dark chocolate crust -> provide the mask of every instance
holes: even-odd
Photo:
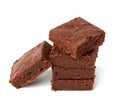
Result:
[[[84,79],[82,80],[56,80],[52,81],[52,90],[56,90],[54,91],[61,90],[92,90],[93,88],[94,83],[94,79]]]
[[[52,79],[55,80],[60,80],[61,78],[61,80],[76,79],[88,79],[96,77],[95,76],[95,68],[93,69],[82,69],[78,68],[80,69],[76,68],[67,68],[53,67],[52,70],[53,74]]]
[[[70,55],[74,58],[78,58],[85,53],[103,44],[105,36],[105,32],[99,28],[93,25],[87,21],[82,18],[78,17],[79,18],[76,18],[55,28],[50,31],[49,35],[49,39],[55,43],[53,44],[55,44],[60,48],[58,49],[62,49],[65,52]]]
[[[52,48],[50,56],[50,60],[52,64],[52,67],[57,67],[72,68],[94,68],[97,55],[98,48],[92,50],[88,52],[82,56],[78,59],[75,59],[73,58],[69,55],[64,52],[63,52],[54,45]]]
[[[48,69],[51,65],[51,63],[49,61],[49,57],[51,50],[52,46],[48,43],[45,41],[44,41],[38,45],[24,54],[21,58],[14,62],[13,66],[12,67],[10,78],[9,82],[14,86],[17,88],[19,88],[26,85],[34,80],[38,76],[43,72]]]

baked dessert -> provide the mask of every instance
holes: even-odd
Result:
[[[53,67],[52,70],[53,74],[52,79],[55,80],[62,80],[77,79],[88,79],[96,77],[95,76],[95,68],[91,69],[87,68],[89,69],[86,69],[82,68],[84,69],[78,68],[67,68]]]
[[[43,72],[48,69],[51,65],[51,63],[49,61],[49,57],[51,50],[52,46],[48,43],[45,41],[44,41],[38,45],[24,54],[21,58],[14,62],[13,66],[12,67],[10,78],[9,82],[15,87],[18,88],[22,87],[30,83]]]
[[[50,29],[49,38],[53,43],[54,41],[54,44],[58,46],[58,48],[63,50],[65,52],[70,55],[74,58],[76,59],[83,55],[84,54],[92,50],[93,49],[94,49],[103,44],[105,36],[105,32],[99,28],[95,26],[87,21],[80,17],[76,18],[57,27],[51,30]]]
[[[81,80],[52,80],[52,90],[56,90],[54,91],[61,90],[92,90],[93,88],[94,83],[94,79],[85,79]]]
[[[95,63],[97,55],[98,48],[96,48],[88,52],[83,55],[78,59],[76,59],[72,58],[72,57],[61,50],[56,46],[54,45],[52,48],[50,56],[50,60],[52,65],[52,67],[57,67],[72,68],[93,68],[95,67]]]

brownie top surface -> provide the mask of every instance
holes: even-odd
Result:
[[[89,38],[98,38],[102,35],[104,35],[104,31],[97,27],[93,25],[87,21],[79,17],[77,18],[76,18],[59,26],[51,30],[49,35],[49,39],[53,41],[54,42],[60,42],[69,46],[77,48],[75,47],[77,47],[82,44],[83,44],[87,41],[89,41]]]
[[[12,67],[12,69],[11,76],[14,77],[16,75],[18,75],[24,72],[30,68],[35,64],[38,62],[43,61],[41,60],[46,60],[47,61],[48,56],[46,55],[50,55],[48,54],[50,53],[46,54],[48,52],[43,51],[46,49],[44,49],[45,47],[48,48],[49,47],[50,49],[51,45],[50,45],[45,41],[43,41],[43,42],[39,44],[35,47],[30,50],[23,55],[22,57],[15,61]]]

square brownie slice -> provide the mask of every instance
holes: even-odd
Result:
[[[94,83],[94,79],[83,79],[81,80],[53,80],[52,83],[52,90],[56,90],[54,91],[61,90],[92,90],[93,88]]]
[[[74,58],[75,58],[75,59],[80,57],[81,56],[85,53],[103,44],[105,36],[105,32],[99,28],[90,23],[82,18],[78,17],[79,18],[76,18],[57,27],[51,30],[49,34],[49,39],[54,42],[55,46],[56,45],[65,52],[70,55]]]
[[[52,70],[53,74],[52,79],[55,80],[63,80],[78,79],[86,79],[95,78],[95,68],[91,69],[87,68],[88,69],[80,68],[67,68],[53,67]]]
[[[51,50],[52,46],[48,43],[45,41],[44,41],[38,45],[24,54],[21,58],[14,62],[12,68],[9,82],[14,86],[14,87],[19,88],[28,84],[29,83],[30,83],[43,72],[48,69],[51,65],[51,63],[49,61],[49,57]]]
[[[57,67],[72,68],[94,68],[95,66],[96,57],[97,57],[98,48],[96,48],[90,51],[83,55],[78,59],[76,59],[72,58],[72,57],[61,50],[56,46],[54,45],[52,48],[50,56],[50,60],[52,65],[52,67]]]

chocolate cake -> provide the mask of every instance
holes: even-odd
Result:
[[[52,66],[52,74],[53,72],[52,79],[52,90],[56,90],[54,91],[61,90],[92,90],[94,85],[95,76],[95,63],[99,46],[103,44],[105,37],[105,32],[101,29],[92,24],[80,17],[78,17],[55,28],[49,31],[49,38],[53,43],[53,48],[48,42],[44,41],[36,46],[32,49],[27,52],[20,58],[14,62],[11,71],[10,79],[9,81],[14,87],[19,88],[25,86],[30,83],[34,80],[40,75],[51,66]]]
[[[79,18],[76,18],[57,27],[51,30],[49,34],[49,39],[53,42],[54,42],[55,46],[56,44],[60,50],[61,49],[65,52],[70,55],[74,58],[76,59],[83,55],[84,54],[92,50],[93,49],[99,48],[97,47],[101,45],[102,45],[104,40],[105,34],[105,32],[99,28],[93,25],[87,21],[82,18],[78,17]]]
[[[14,62],[13,66],[12,67],[11,74],[9,82],[14,86],[17,88],[19,88],[28,84],[29,83],[30,83],[38,76],[43,72],[48,69],[51,65],[51,63],[49,61],[49,56],[51,51],[51,47],[52,47],[50,44],[45,41],[44,41],[38,45],[24,54],[21,58]]]
[[[94,79],[84,79],[82,80],[52,80],[52,90],[56,90],[54,91],[59,90],[92,90],[93,89]]]
[[[56,46],[54,45],[52,48],[50,56],[51,64],[52,62],[52,67],[57,67],[72,68],[93,68],[95,67],[95,63],[97,55],[98,48],[96,48],[88,52],[81,56],[81,58],[77,59],[72,58],[72,57],[61,50]]]
[[[95,69],[96,68],[92,69],[87,68],[89,69],[85,69],[71,68],[67,68],[53,67],[52,70],[53,74],[52,79],[55,80],[61,80],[76,79],[86,79],[95,78]]]

